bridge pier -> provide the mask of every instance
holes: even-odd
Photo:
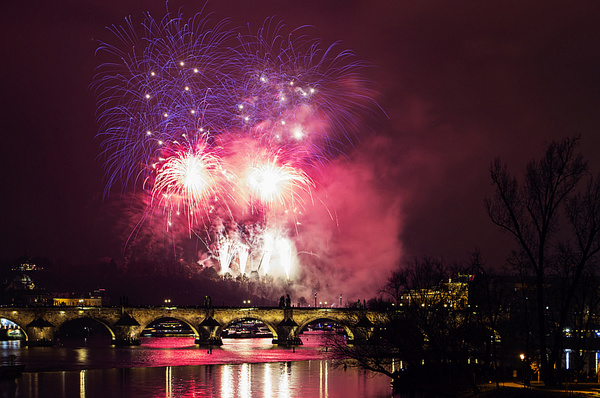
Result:
[[[212,316],[207,316],[198,326],[199,337],[195,341],[196,344],[203,346],[220,346],[223,344],[222,339],[219,333],[220,328],[221,324],[215,320]]]
[[[142,329],[139,323],[130,315],[124,312],[121,318],[113,325],[114,339],[113,344],[119,346],[133,346],[141,344],[140,337]]]
[[[54,338],[55,332],[54,328],[42,328],[32,327],[27,329],[27,336],[29,337],[26,343],[29,346],[52,346],[54,343]]]
[[[375,325],[372,323],[366,315],[363,315],[355,325],[352,329],[353,334],[355,338],[348,340],[348,344],[367,344],[373,333]]]
[[[200,346],[219,346],[223,345],[222,337],[218,337],[212,336],[205,339],[199,338],[195,339],[195,344],[196,344]]]
[[[142,344],[139,337],[140,333],[135,330],[134,327],[118,326],[114,326],[114,333],[115,337],[112,343],[117,346],[134,346]]]
[[[284,345],[301,345],[303,344],[301,340],[297,335],[298,329],[298,325],[292,318],[292,313],[291,308],[285,310],[284,315],[284,320],[277,325],[277,339],[273,339],[272,342],[273,344]]]
[[[32,346],[50,346],[54,344],[54,338],[56,331],[54,325],[41,317],[38,317],[28,324],[26,328],[28,338],[27,345]]]

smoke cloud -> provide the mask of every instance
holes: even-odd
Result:
[[[305,285],[304,294],[308,295],[308,288],[331,300],[343,293],[348,301],[373,297],[385,281],[391,269],[399,263],[402,253],[402,246],[399,240],[402,224],[402,196],[392,187],[399,184],[395,179],[396,174],[387,150],[389,138],[375,137],[366,141],[349,156],[339,158],[328,166],[324,181],[314,194],[315,204],[303,217],[297,243],[301,265],[300,282]]]

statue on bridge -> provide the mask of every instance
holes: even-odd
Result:
[[[279,301],[279,305],[278,307],[283,309],[284,308],[291,308],[291,299],[289,294],[286,294],[286,296],[281,296]]]

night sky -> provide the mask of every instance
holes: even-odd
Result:
[[[422,255],[453,261],[465,260],[467,253],[478,247],[489,265],[500,265],[511,247],[511,241],[491,224],[484,209],[483,199],[493,194],[488,171],[489,163],[498,155],[518,174],[530,159],[540,156],[547,141],[581,134],[581,150],[595,173],[600,170],[597,153],[600,148],[600,7],[597,2],[450,1],[252,1],[214,0],[205,7],[215,21],[228,19],[232,27],[258,28],[268,16],[282,21],[290,31],[297,26],[312,25],[303,32],[319,39],[326,46],[339,41],[340,47],[350,49],[360,58],[373,66],[362,71],[378,91],[377,101],[383,110],[366,121],[370,131],[360,132],[361,140],[345,156],[332,162],[327,188],[340,219],[332,261],[342,261],[345,249],[362,251],[352,268],[379,268],[382,276],[399,261]],[[122,24],[127,16],[140,23],[146,10],[159,20],[167,9],[162,1],[76,1],[4,1],[0,15],[0,92],[2,104],[2,234],[0,258],[10,261],[25,253],[70,263],[92,262],[104,257],[121,258],[124,245],[114,227],[119,222],[114,203],[120,198],[117,191],[104,199],[105,184],[95,112],[96,100],[90,85],[102,57],[94,55],[99,42],[113,38],[105,26]],[[170,1],[169,8],[189,18],[202,9],[202,1]]]

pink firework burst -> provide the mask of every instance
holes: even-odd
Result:
[[[197,223],[202,213],[209,214],[213,207],[212,203],[218,199],[219,180],[222,175],[220,158],[208,150],[205,145],[200,144],[195,147],[189,146],[175,147],[162,162],[156,165],[156,175],[152,189],[152,199],[165,207],[169,216],[169,224],[173,215],[178,215],[182,213],[187,216],[188,223],[191,227]]]
[[[292,166],[290,163],[282,162],[278,156],[274,156],[266,161],[257,161],[251,168],[247,176],[246,181],[252,196],[258,198],[263,205],[272,208],[278,204],[285,208],[294,210],[302,201],[301,193],[307,192],[310,193],[310,189],[314,184],[308,175],[303,171]]]

